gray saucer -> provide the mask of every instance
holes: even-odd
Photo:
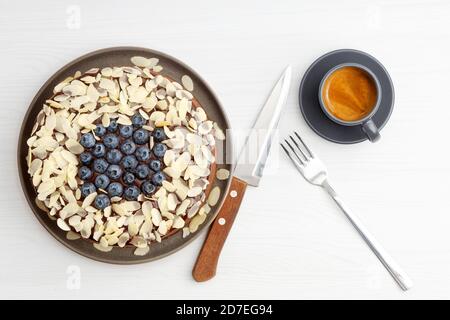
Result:
[[[330,141],[345,144],[357,143],[368,139],[365,133],[361,130],[361,126],[346,126],[340,125],[330,120],[323,112],[319,103],[318,94],[318,89],[323,76],[333,67],[339,64],[351,62],[358,63],[367,67],[376,75],[380,82],[382,90],[382,97],[379,109],[373,117],[373,120],[379,129],[381,130],[389,119],[393,109],[394,101],[394,90],[391,78],[382,64],[372,56],[364,52],[351,49],[342,49],[327,53],[316,60],[308,69],[305,73],[301,82],[299,92],[299,100],[300,108],[305,119],[308,124],[317,134]]]

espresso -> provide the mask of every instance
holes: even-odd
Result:
[[[372,111],[376,104],[378,95],[377,87],[372,77],[367,72],[360,68],[348,66],[339,69],[330,74],[324,83],[321,94],[324,105],[329,112],[335,117],[343,121],[350,122],[361,120],[368,115]]]

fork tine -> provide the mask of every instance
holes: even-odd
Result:
[[[298,167],[302,167],[303,166],[303,162],[300,162],[300,163],[295,159],[293,158],[291,154],[285,146],[281,143],[280,144],[281,146],[285,152],[296,166]]]
[[[313,159],[314,155],[308,147],[304,142],[297,132],[295,130],[294,133],[305,148],[309,154],[311,158],[312,157]]]
[[[289,136],[292,141],[298,149],[303,156],[306,162],[307,160],[308,162],[308,157],[303,151],[299,145],[294,139],[292,136]]]
[[[302,166],[303,164],[304,166],[304,160],[301,159],[296,152],[292,146],[286,138],[285,140],[286,144],[287,144],[294,154]]]

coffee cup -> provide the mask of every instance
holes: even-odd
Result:
[[[380,105],[382,93],[380,82],[374,73],[368,67],[355,63],[344,63],[336,66],[331,69],[325,74],[320,83],[318,95],[321,108],[328,118],[338,124],[345,126],[361,126],[361,128],[371,142],[377,141],[380,137],[379,131],[372,118],[377,111]]]

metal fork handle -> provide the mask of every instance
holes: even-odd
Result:
[[[409,289],[413,286],[413,282],[409,277],[370,233],[357,216],[352,213],[343,202],[342,200],[330,185],[326,179],[322,184],[322,186],[334,200],[367,244],[401,288],[405,291]]]

